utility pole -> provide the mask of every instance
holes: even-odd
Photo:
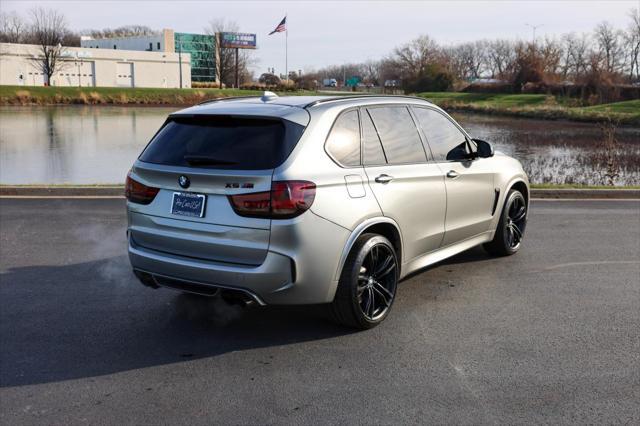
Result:
[[[215,32],[215,47],[214,45],[215,52],[215,72],[216,74],[215,79],[218,84],[220,89],[222,89],[221,75],[221,71],[220,66],[221,68],[220,51],[220,44],[221,36],[219,32]]]
[[[178,36],[178,43],[179,63],[179,83],[181,90],[183,87],[182,66],[181,55],[181,47],[180,36]]]
[[[532,28],[532,42],[534,46],[536,42],[536,30],[541,27],[545,25],[542,24],[534,25],[527,23],[525,23],[525,25]]]
[[[238,89],[239,87],[239,49],[237,48],[235,48],[235,88]]]

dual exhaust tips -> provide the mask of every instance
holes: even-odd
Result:
[[[175,290],[207,297],[219,297],[231,304],[238,304],[243,306],[264,305],[264,303],[255,296],[247,292],[240,290],[223,288],[212,285],[198,283],[182,280],[156,275],[140,270],[134,269],[134,273],[143,285],[156,289],[163,287]]]

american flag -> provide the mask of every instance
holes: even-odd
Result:
[[[271,32],[268,34],[271,35],[277,32],[285,32],[286,30],[286,16],[285,16],[275,29]]]

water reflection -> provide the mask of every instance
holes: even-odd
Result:
[[[522,163],[532,182],[539,183],[584,184],[607,184],[602,131],[598,124],[511,118],[459,113],[453,115],[472,136],[492,142],[496,149],[518,158]],[[613,155],[617,164],[619,176],[615,180],[615,185],[640,185],[640,127],[619,127],[615,133],[619,144]]]
[[[137,156],[171,111],[176,108],[85,107],[77,106],[58,107],[0,107],[0,184],[52,183],[122,183],[127,171]]]
[[[152,107],[112,107],[63,106],[59,107],[0,107],[0,184],[68,183],[87,184],[94,183],[122,183],[129,167],[169,113],[176,108]],[[518,158],[523,164],[533,182],[600,184],[606,180],[601,146],[602,134],[598,126],[594,124],[509,118],[469,114],[453,114],[473,136],[492,142],[496,149]],[[614,181],[619,185],[640,185],[640,128],[618,128],[617,137],[619,143],[615,157],[618,163],[620,176]]]

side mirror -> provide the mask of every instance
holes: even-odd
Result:
[[[494,150],[491,144],[490,143],[480,139],[473,139],[473,142],[475,142],[477,146],[477,154],[479,158],[488,158],[493,156],[494,154]]]

